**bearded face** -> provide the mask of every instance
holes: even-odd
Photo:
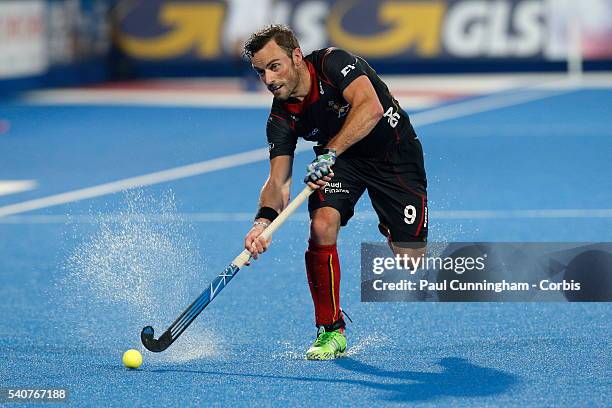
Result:
[[[301,76],[293,58],[288,55],[285,50],[278,46],[274,40],[270,40],[263,48],[254,54],[251,60],[252,65],[269,91],[278,99],[283,100],[287,100],[295,95],[301,80]]]

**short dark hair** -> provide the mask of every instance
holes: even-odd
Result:
[[[248,58],[251,59],[255,53],[261,50],[269,41],[273,39],[279,47],[285,51],[290,58],[296,48],[300,48],[298,40],[292,30],[287,26],[279,24],[267,26],[258,31],[253,33],[245,43],[243,50],[243,55]]]

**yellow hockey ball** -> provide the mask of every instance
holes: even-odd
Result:
[[[125,366],[132,369],[135,369],[140,367],[142,363],[142,356],[139,350],[131,349],[126,351],[123,355],[122,361]]]

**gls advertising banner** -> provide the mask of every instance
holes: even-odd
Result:
[[[474,59],[514,59],[547,60],[564,58],[567,39],[567,19],[578,19],[582,28],[583,47],[587,52],[586,58],[612,58],[612,0],[561,1],[555,0],[487,0],[409,1],[399,0],[357,1],[348,0],[218,1],[151,1],[126,3],[119,16],[118,46],[128,56],[137,60],[166,61],[171,60],[216,60],[236,54],[236,45],[247,33],[272,22],[289,24],[297,33],[305,52],[332,45],[343,48],[367,58],[395,61],[446,61]]]
[[[45,49],[44,2],[34,0],[22,0],[20,1],[0,1],[0,79],[5,79],[39,74],[45,71],[48,64],[48,58]]]

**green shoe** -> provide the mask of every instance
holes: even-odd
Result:
[[[326,332],[322,326],[318,333],[317,338],[307,352],[306,357],[307,360],[328,360],[344,356],[345,354],[347,344],[345,335],[337,330],[329,332]]]

